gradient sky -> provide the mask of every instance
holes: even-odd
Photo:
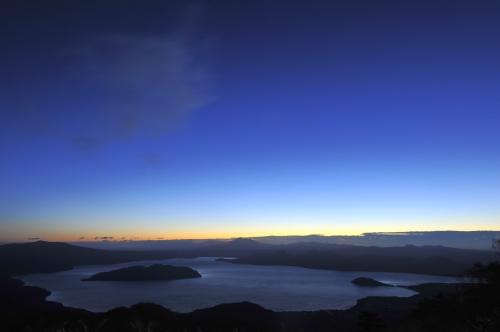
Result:
[[[107,236],[128,239],[224,238],[242,236],[323,234],[330,235],[382,232],[446,230],[500,230],[500,5],[498,1],[196,1],[1,1],[0,14],[0,241],[27,241],[29,237],[61,242]]]

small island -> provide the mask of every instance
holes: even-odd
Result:
[[[350,282],[358,286],[362,286],[377,287],[382,286],[391,287],[395,287],[392,285],[386,284],[370,278],[364,277],[358,277]]]
[[[154,264],[148,267],[142,266],[136,266],[114,270],[107,272],[98,273],[93,275],[89,278],[83,279],[80,281],[157,281],[172,280],[194,278],[200,278],[201,276],[197,271],[187,267],[177,267],[169,265]]]

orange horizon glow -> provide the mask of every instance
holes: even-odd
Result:
[[[104,241],[113,242],[154,241],[193,240],[193,241],[216,240],[229,241],[238,238],[250,238],[255,239],[267,237],[303,237],[307,236],[336,237],[362,237],[367,233],[391,234],[415,232],[432,232],[449,231],[462,232],[485,231],[500,231],[500,229],[483,229],[483,230],[468,228],[470,229],[447,229],[405,230],[401,229],[395,230],[369,230],[361,232],[340,233],[296,232],[292,233],[278,232],[267,233],[263,232],[252,232],[235,234],[235,232],[218,232],[180,233],[174,235],[154,234],[144,234],[141,236],[132,236],[124,234],[117,236],[104,234],[99,236],[89,235],[76,236],[72,234],[67,234],[54,232],[38,237],[21,236],[21,235],[0,238],[0,242],[11,242],[16,243],[33,242],[38,240],[52,242],[100,242]]]

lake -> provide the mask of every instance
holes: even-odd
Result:
[[[372,278],[381,282],[396,285],[412,285],[430,282],[456,283],[456,278],[397,273],[369,272],[354,272],[315,270],[295,267],[239,265],[216,261],[213,257],[191,259],[180,258],[158,261],[145,261],[106,265],[81,266],[69,271],[47,274],[35,274],[18,277],[28,285],[42,287],[52,292],[48,300],[62,303],[63,305],[100,312],[121,306],[130,306],[139,302],[153,302],[177,312],[187,312],[220,304],[245,301],[253,302],[273,311],[308,311],[326,309],[346,309],[355,305],[357,300],[369,296],[391,296],[408,297],[417,293],[397,287],[362,287],[351,284],[351,280],[361,276]],[[149,266],[156,263],[189,267],[198,271],[202,278],[167,281],[145,282],[85,282],[79,281],[96,273],[137,265]]]

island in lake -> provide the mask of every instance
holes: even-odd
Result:
[[[364,277],[360,277],[351,281],[351,283],[360,286],[364,286],[377,287],[382,286],[393,287],[393,285],[383,283],[378,281],[371,278]]]
[[[107,272],[98,273],[93,275],[89,278],[83,279],[80,281],[153,281],[170,280],[194,278],[198,278],[202,276],[197,271],[187,267],[177,267],[169,265],[154,264],[148,267],[142,266],[136,266],[114,270]]]

